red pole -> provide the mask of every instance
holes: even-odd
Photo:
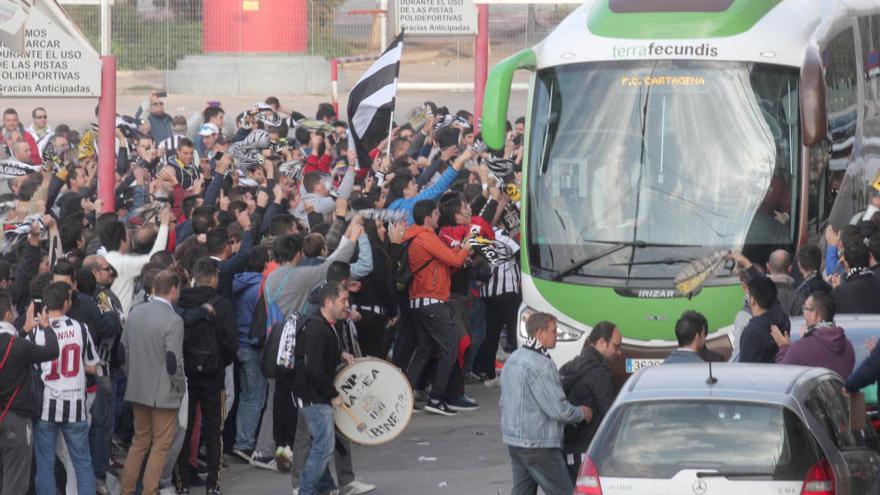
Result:
[[[484,93],[488,74],[489,29],[489,4],[478,4],[478,29],[475,41],[475,69],[474,92],[474,121],[478,123],[482,113]]]
[[[115,212],[115,164],[116,160],[115,133],[116,109],[116,61],[114,56],[102,56],[102,89],[99,101],[99,131],[98,198],[103,201],[103,212]]]
[[[338,59],[334,57],[331,61],[331,83],[332,97],[331,99],[334,111],[338,117]]]

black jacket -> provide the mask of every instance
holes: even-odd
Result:
[[[21,386],[17,395],[9,409],[20,416],[27,418],[35,417],[41,409],[42,404],[37,403],[33,388],[34,379],[33,374],[33,368],[35,364],[56,359],[59,354],[58,341],[53,331],[50,329],[45,331],[46,344],[42,346],[36,345],[24,338],[23,334],[16,332],[16,338],[12,343],[9,356],[0,374],[0,412],[6,408],[16,387]],[[5,354],[12,335],[8,333],[0,333],[0,362]],[[12,329],[11,325],[3,323],[4,330],[8,331]]]
[[[855,313],[880,313],[880,278],[876,277],[870,270],[866,270],[862,273],[857,272],[847,276],[840,286],[834,289],[831,293],[837,306],[836,314]]]
[[[771,325],[776,325],[784,333],[790,333],[790,321],[788,316],[780,305],[776,303],[763,315],[752,317],[744,329],[740,341],[740,362],[763,363],[775,363],[775,357],[779,349],[772,337],[770,331]]]
[[[296,397],[306,403],[329,404],[332,399],[339,395],[333,383],[338,365],[341,359],[341,348],[335,329],[318,313],[307,316],[305,325],[296,339],[293,390]]]
[[[186,377],[190,380],[205,385],[223,388],[225,381],[225,367],[234,361],[238,347],[238,338],[235,313],[232,304],[225,298],[219,295],[216,289],[207,285],[182,289],[177,305],[183,311],[177,311],[184,319],[185,331],[194,326],[204,324],[206,319],[216,333],[222,366],[212,377]],[[202,312],[202,317],[197,319],[192,315],[200,315],[199,311],[191,311],[199,308],[206,303],[214,307],[214,316]],[[187,339],[185,335],[184,346],[184,356],[186,354]]]
[[[575,405],[585,405],[591,408],[593,412],[592,420],[588,423],[581,422],[574,425],[567,425],[564,430],[563,451],[569,453],[582,453],[586,451],[597,430],[612,404],[616,396],[616,391],[611,372],[603,356],[591,346],[586,346],[578,356],[564,365],[560,370],[563,389],[569,402]]]
[[[397,298],[394,287],[391,256],[385,246],[377,246],[371,245],[372,249],[373,269],[368,275],[360,280],[362,287],[358,292],[353,292],[349,295],[353,304],[359,306],[380,306],[389,318],[396,316],[397,312]]]

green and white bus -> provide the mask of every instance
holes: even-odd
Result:
[[[794,252],[801,243],[819,241],[825,224],[841,227],[866,205],[880,159],[880,4],[877,0],[587,0],[539,44],[501,61],[491,70],[485,94],[482,137],[491,148],[503,148],[511,82],[516,70],[531,71],[523,172],[522,221],[523,319],[533,311],[548,311],[559,316],[560,341],[553,357],[560,365],[579,352],[592,326],[603,319],[616,322],[624,336],[623,357],[615,371],[618,376],[658,360],[675,347],[674,323],[684,310],[694,309],[708,316],[711,348],[730,351],[734,316],[743,306],[743,291],[730,266],[721,267],[690,297],[677,292],[672,279],[690,261],[720,250],[739,250],[758,263],[766,260],[772,250],[782,248]]]

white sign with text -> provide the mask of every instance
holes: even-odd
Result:
[[[477,8],[473,0],[396,0],[399,27],[404,30],[407,35],[460,35],[475,34],[477,30]]]
[[[20,55],[4,45],[0,44],[0,97],[99,97],[101,92],[101,63],[100,58],[93,48],[81,37],[72,36],[67,30],[70,25],[64,25],[49,17],[42,9],[34,7],[30,9],[26,24],[25,37],[25,55]]]

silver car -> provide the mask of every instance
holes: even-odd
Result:
[[[842,393],[841,377],[826,369],[795,366],[724,363],[710,367],[706,364],[659,365],[639,371],[627,381],[588,449],[578,477],[575,493],[595,495],[649,494],[678,495],[851,495],[880,494],[880,457],[872,447],[873,429],[851,429],[849,401]]]

